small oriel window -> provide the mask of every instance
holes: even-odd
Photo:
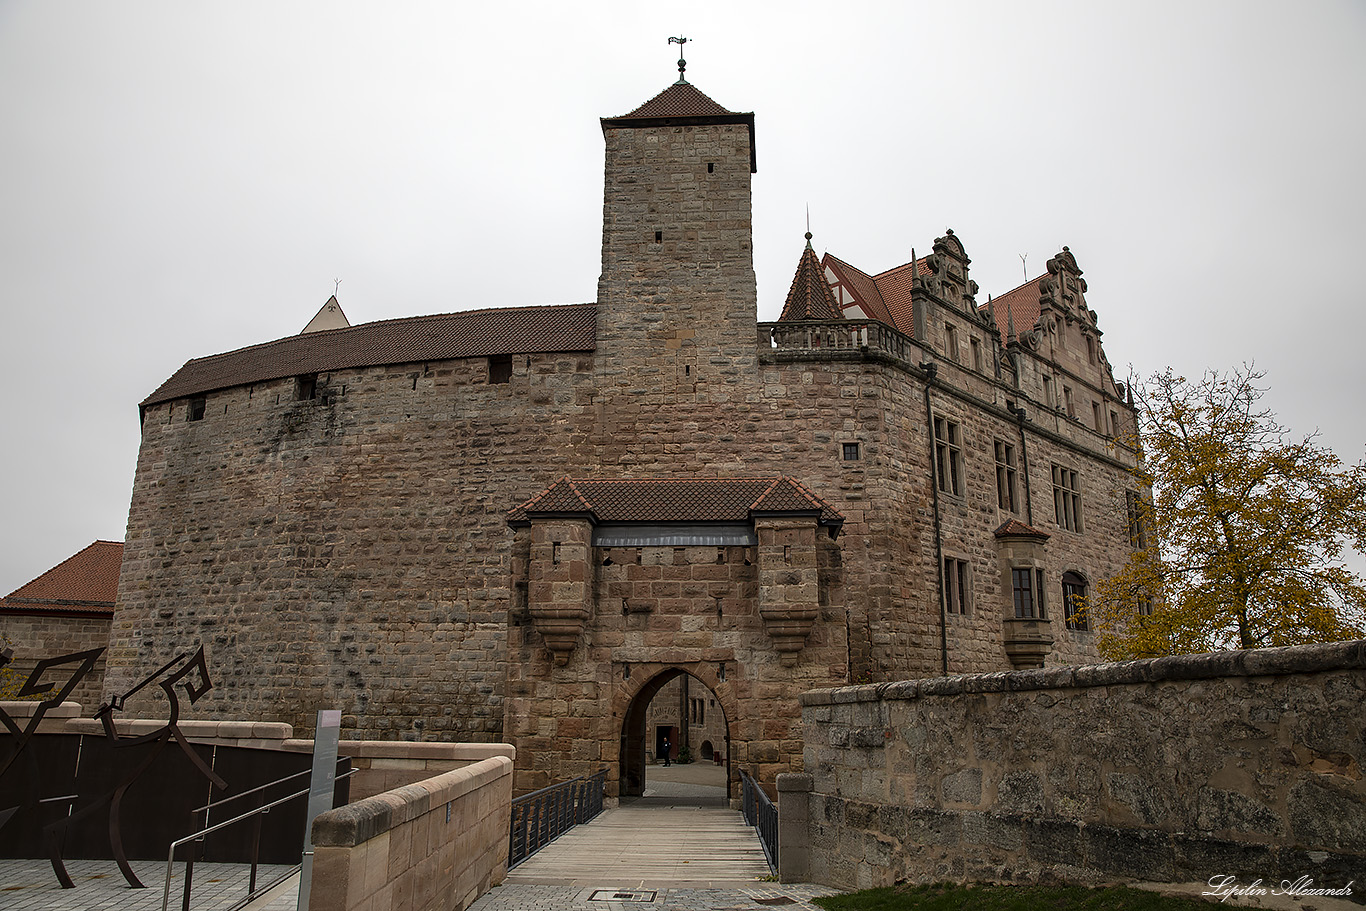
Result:
[[[206,398],[202,396],[190,398],[188,407],[187,420],[193,422],[203,420],[206,409]]]
[[[500,355],[488,357],[489,384],[504,384],[510,382],[512,374],[512,364],[510,355]]]
[[[854,442],[852,443],[846,443],[842,444],[843,460],[848,461],[855,461],[860,459],[860,450],[859,443]]]

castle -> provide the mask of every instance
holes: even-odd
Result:
[[[1133,404],[1114,382],[1077,260],[1063,247],[1040,277],[983,304],[962,239],[948,230],[923,257],[875,275],[812,249],[809,232],[780,320],[758,324],[751,250],[755,115],[728,111],[682,78],[630,114],[601,120],[606,150],[601,278],[595,303],[458,312],[348,326],[333,299],[304,334],[188,362],[141,404],[142,431],[103,695],[121,694],[178,652],[205,645],[215,685],[194,712],[289,722],[307,731],[316,708],[341,708],[345,737],[502,740],[516,744],[520,792],[608,766],[609,795],[640,793],[647,745],[646,710],[653,695],[685,673],[724,720],[726,761],[764,779],[801,767],[800,693],[818,687],[1097,660],[1092,634],[1072,611],[1089,586],[1117,571],[1131,550]]]

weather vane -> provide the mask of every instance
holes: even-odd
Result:
[[[667,40],[670,45],[677,43],[680,47],[680,57],[678,61],[679,78],[676,84],[688,84],[684,74],[686,65],[686,61],[683,56],[684,45],[690,40],[681,36],[679,37],[671,37]]]

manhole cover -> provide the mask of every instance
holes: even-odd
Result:
[[[656,891],[609,890],[595,890],[588,900],[593,901],[638,902],[647,903],[654,902],[656,897]]]

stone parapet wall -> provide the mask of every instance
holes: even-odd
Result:
[[[782,875],[852,888],[946,880],[1102,882],[1130,880],[1204,882],[1219,874],[1276,882],[1308,876],[1326,887],[1366,882],[1366,642],[1352,642],[943,678],[815,691],[802,696],[806,774],[780,778],[781,814],[809,815],[804,845],[798,832],[784,830],[793,854]]]
[[[313,822],[312,837],[315,846],[309,908],[330,911],[377,908],[404,908],[461,911],[505,877],[512,797],[512,758],[500,754],[468,766],[320,814]]]
[[[354,772],[350,780],[349,801],[356,802],[378,794],[421,781],[455,769],[468,767],[484,760],[501,756],[511,759],[515,757],[515,749],[509,744],[371,741],[344,741],[338,744],[339,756],[349,758]],[[281,746],[282,750],[312,753],[313,740],[287,740]]]

